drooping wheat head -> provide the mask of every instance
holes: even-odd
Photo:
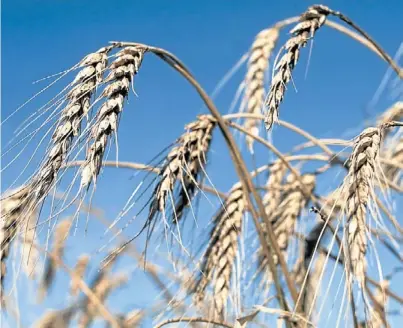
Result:
[[[366,267],[367,231],[366,214],[377,166],[377,159],[381,141],[382,131],[380,128],[373,128],[371,127],[364,130],[356,139],[350,159],[350,166],[348,174],[343,182],[343,186],[347,194],[346,204],[347,230],[348,235],[347,244],[349,262],[353,275],[362,288],[364,285]]]
[[[87,151],[85,163],[82,167],[81,176],[81,188],[88,188],[92,181],[95,183],[101,168],[103,158],[109,138],[113,133],[117,133],[118,123],[119,118],[124,106],[124,99],[128,96],[131,84],[141,65],[145,50],[138,47],[125,47],[116,54],[116,58],[109,66],[110,72],[105,81],[108,85],[104,89],[99,98],[105,98],[104,102],[96,113],[95,122],[92,127],[89,139],[92,143]]]
[[[242,187],[238,182],[231,190],[223,208],[218,213],[214,219],[214,226],[211,232],[208,246],[203,258],[201,269],[202,274],[198,280],[195,290],[195,297],[196,303],[200,303],[204,297],[205,290],[210,283],[213,287],[214,311],[213,317],[221,320],[224,319],[229,294],[231,277],[238,247],[238,239],[241,229],[242,219],[246,204],[243,193]]]
[[[280,104],[283,100],[287,84],[292,80],[292,72],[298,62],[300,49],[306,46],[308,40],[312,39],[317,30],[324,24],[327,17],[330,13],[330,9],[324,6],[314,6],[309,8],[306,12],[302,14],[300,18],[301,22],[294,27],[291,31],[292,36],[284,46],[285,52],[279,60],[277,64],[274,68],[275,71],[265,105],[267,108],[265,119],[266,130],[270,130],[274,122],[278,120]]]
[[[251,47],[249,56],[247,73],[245,79],[245,90],[246,112],[253,114],[261,114],[263,106],[265,93],[265,75],[269,67],[269,60],[273,50],[275,48],[279,35],[279,29],[275,27],[265,29],[258,33]],[[255,119],[246,119],[244,125],[245,129],[249,131],[255,135],[259,135],[259,121]],[[247,135],[246,141],[251,152],[253,151],[253,138]]]
[[[157,213],[164,213],[166,206],[171,200],[176,183],[180,184],[180,191],[173,207],[173,215],[175,224],[180,219],[185,209],[190,203],[199,185],[201,176],[204,170],[204,166],[207,161],[207,155],[212,137],[212,133],[216,123],[207,115],[200,115],[196,121],[189,124],[185,127],[186,131],[178,140],[176,146],[168,153],[163,167],[160,173],[160,179],[154,190],[150,207],[149,220],[152,220]]]

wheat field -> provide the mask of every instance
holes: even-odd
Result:
[[[398,53],[388,53],[383,46],[383,40],[375,38],[351,14],[326,5],[306,5],[303,12],[293,12],[291,5],[285,18],[273,11],[270,24],[257,31],[243,52],[236,54],[237,61],[227,63],[221,78],[214,81],[214,91],[208,92],[192,70],[169,45],[118,40],[106,41],[77,58],[68,55],[70,66],[37,82],[39,86],[30,98],[20,99],[18,108],[2,110],[2,174],[0,239],[1,243],[1,327],[65,328],[70,327],[229,327],[234,328],[267,327],[400,327],[403,323],[403,128],[403,42]],[[331,93],[340,98],[339,84],[348,84],[352,71],[346,72],[341,82],[325,72],[335,58],[317,56],[320,43],[337,44],[339,38],[348,41],[361,55],[350,57],[368,56],[382,68],[382,73],[366,72],[379,88],[371,91],[371,114],[352,127],[354,105],[369,99],[353,100],[345,93],[339,119],[344,131],[332,127],[333,122],[323,113],[302,120],[308,99],[323,100],[319,93]],[[316,85],[304,92],[314,65],[323,65]],[[327,99],[318,106],[327,112],[337,100]],[[205,49],[204,62],[214,61],[214,49]],[[167,107],[154,111],[157,98]],[[164,87],[178,89],[175,95],[164,93]],[[321,125],[329,127],[328,133],[315,133]],[[168,70],[171,83],[158,74]],[[319,53],[341,51],[328,47]],[[386,100],[379,106],[380,91]],[[192,108],[182,106],[188,98]],[[288,98],[294,101],[294,108],[288,105]],[[35,65],[27,55],[27,65]]]

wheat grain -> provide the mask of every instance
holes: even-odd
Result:
[[[180,219],[186,206],[189,205],[200,182],[200,174],[206,162],[212,136],[212,132],[215,126],[215,122],[207,115],[201,115],[196,121],[189,124],[185,127],[186,131],[178,140],[177,144],[168,154],[163,168],[160,173],[160,179],[154,190],[149,215],[151,221],[157,212],[164,212],[166,207],[168,195],[173,193],[175,182],[180,182],[181,188],[178,197],[175,201],[175,206],[174,210],[175,222]]]
[[[265,90],[264,85],[265,75],[269,67],[269,59],[276,44],[279,36],[279,29],[274,27],[263,30],[257,34],[250,50],[247,73],[245,79],[245,93],[246,109],[247,113],[256,114],[260,114],[263,106]],[[255,135],[259,135],[259,121],[255,119],[246,119],[244,125],[245,129],[249,131]],[[254,139],[247,135],[246,141],[251,152],[253,151],[253,143]]]
[[[324,6],[314,6],[309,8],[306,12],[301,15],[300,22],[289,32],[293,35],[284,46],[285,52],[277,64],[274,68],[275,71],[265,105],[267,108],[265,119],[266,130],[270,130],[274,122],[278,120],[279,112],[279,107],[284,97],[286,86],[292,78],[292,72],[298,62],[300,49],[306,46],[309,39],[313,38],[315,33],[325,22],[327,16],[330,12],[330,9]]]
[[[241,231],[242,216],[246,205],[243,194],[242,187],[238,182],[231,190],[223,208],[222,208],[214,219],[214,226],[211,233],[208,247],[204,255],[201,270],[203,274],[197,283],[196,291],[196,303],[199,303],[204,297],[204,291],[209,283],[213,284],[214,302],[214,318],[219,319],[224,319],[230,285],[230,280],[238,247],[238,237]]]
[[[367,128],[356,139],[350,159],[350,167],[349,172],[343,183],[343,188],[347,191],[346,207],[348,239],[348,254],[352,271],[354,276],[363,288],[366,270],[366,263],[365,256],[367,248],[367,233],[366,216],[367,208],[374,176],[377,165],[376,161],[378,155],[381,139],[381,128]]]
[[[85,254],[79,257],[75,266],[70,284],[70,295],[75,296],[78,294],[79,290],[79,283],[78,279],[82,279],[84,275],[88,265],[88,263],[90,259],[89,255]]]
[[[85,164],[82,166],[81,179],[81,188],[89,187],[90,183],[95,182],[101,168],[103,158],[108,140],[112,133],[117,133],[118,124],[118,120],[124,106],[124,99],[128,96],[130,85],[135,74],[137,74],[143,59],[144,49],[136,47],[125,47],[117,53],[117,57],[110,65],[110,72],[105,81],[109,83],[104,89],[100,97],[106,99],[99,109],[95,118],[95,122],[92,127],[91,135],[89,139],[93,141],[87,152]]]

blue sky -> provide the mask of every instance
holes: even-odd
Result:
[[[143,42],[165,48],[181,58],[208,92],[212,91],[219,80],[248,49],[256,33],[279,20],[299,14],[317,1],[225,1],[221,0],[191,1],[158,1],[4,0],[2,4],[2,93],[1,102],[3,119],[36,92],[46,85],[47,81],[36,84],[32,82],[70,67],[86,55],[114,40]],[[304,50],[294,76],[297,92],[291,87],[281,108],[281,118],[296,124],[319,137],[354,136],[364,126],[363,121],[369,119],[396,101],[388,88],[374,105],[371,100],[388,66],[374,54],[343,35],[324,26],[315,38],[306,78],[305,73],[308,62],[309,46]],[[130,103],[125,110],[119,132],[119,159],[145,163],[182,133],[184,124],[193,120],[196,115],[206,111],[196,93],[166,65],[149,55],[145,60],[135,83],[138,98],[131,96]],[[333,9],[342,11],[370,34],[389,54],[394,55],[403,39],[403,1],[345,1],[323,2]],[[94,202],[104,207],[107,215],[116,216],[130,193],[135,187],[130,179],[132,171],[108,169],[100,181]],[[227,190],[236,180],[226,149],[219,143],[213,147],[211,178],[221,190]],[[1,127],[2,146],[5,145],[23,119],[55,94],[53,88],[22,109]],[[244,73],[243,67],[217,98],[216,103],[222,113],[226,113]],[[2,174],[2,189],[11,183],[27,160],[28,151],[9,169]],[[96,247],[103,229],[99,227],[91,231],[90,236],[79,235],[75,238]],[[296,137],[284,138],[274,135],[275,144],[281,149],[287,149],[297,141]],[[25,326],[44,308],[36,305],[24,319]],[[133,300],[135,306],[142,306],[155,296],[150,292],[144,300],[137,295]],[[145,282],[139,290],[145,294],[153,289],[141,273],[135,273]],[[49,305],[61,306],[63,301],[52,300]],[[284,29],[279,45],[286,40],[287,34]],[[60,289],[63,283],[59,282],[55,287]],[[214,212],[211,208],[206,210],[210,214]],[[130,301],[124,304],[130,308]]]

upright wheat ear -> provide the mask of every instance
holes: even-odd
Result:
[[[347,192],[346,208],[348,239],[348,256],[353,274],[360,286],[364,288],[364,284],[366,269],[366,261],[365,257],[367,248],[367,235],[366,214],[376,168],[382,133],[381,129],[372,127],[364,130],[357,138],[354,145],[353,151],[350,157],[350,167],[349,172],[343,183],[343,187]]]
[[[165,212],[167,201],[167,196],[169,201],[169,194],[173,195],[173,190],[177,181],[180,185],[179,198],[174,200],[175,204],[174,213],[174,222],[180,219],[186,206],[190,204],[199,183],[201,171],[207,160],[207,154],[209,149],[212,136],[212,132],[215,126],[215,122],[207,115],[198,116],[198,120],[189,124],[185,127],[186,131],[178,140],[176,145],[169,153],[160,174],[160,180],[154,190],[153,195],[153,199],[150,206],[149,218],[151,219],[155,216],[157,212]]]
[[[19,189],[12,191],[7,195],[5,195],[0,201],[1,218],[0,225],[0,254],[1,264],[0,298],[1,302],[4,306],[4,282],[7,272],[6,262],[10,251],[11,245],[16,233],[18,226],[24,227],[23,222],[27,219],[25,215],[31,216],[36,214],[34,212],[26,213],[22,217],[22,213],[25,207],[21,204],[25,204],[30,191],[26,186]]]
[[[269,67],[269,59],[276,44],[279,36],[279,28],[269,28],[263,30],[257,34],[250,51],[247,73],[245,79],[245,96],[247,113],[256,114],[261,114],[264,101],[265,90],[264,85],[265,79],[265,75]],[[245,129],[249,131],[255,135],[259,135],[259,121],[255,119],[246,119],[244,125]],[[253,143],[254,139],[247,135],[246,141],[251,152],[253,151]]]
[[[279,111],[279,107],[284,97],[286,86],[292,78],[292,72],[298,62],[300,49],[306,46],[307,42],[314,37],[315,32],[324,24],[327,17],[330,13],[330,9],[324,6],[313,6],[300,16],[301,22],[294,27],[291,31],[292,36],[284,46],[285,52],[274,69],[275,73],[273,78],[265,106],[267,107],[267,110],[265,118],[266,129],[270,130],[274,122],[278,120]]]
[[[137,74],[143,59],[144,49],[133,47],[126,47],[117,53],[117,57],[110,65],[110,73],[105,82],[111,83],[105,87],[100,97],[106,99],[97,112],[94,125],[93,125],[90,138],[93,142],[89,148],[86,157],[86,162],[82,168],[81,181],[81,187],[88,187],[91,182],[95,182],[101,168],[103,158],[108,140],[111,134],[117,132],[119,116],[123,109],[125,97],[128,95],[131,83],[135,74]]]
[[[238,237],[241,231],[242,216],[245,209],[245,202],[241,184],[236,184],[231,190],[223,208],[219,212],[214,220],[214,226],[210,236],[209,244],[203,258],[203,262],[201,268],[203,274],[199,280],[196,289],[196,303],[200,302],[204,297],[204,293],[207,286],[211,281],[214,291],[214,318],[221,320],[225,318],[225,313],[230,287],[230,281],[234,263],[238,247]]]

